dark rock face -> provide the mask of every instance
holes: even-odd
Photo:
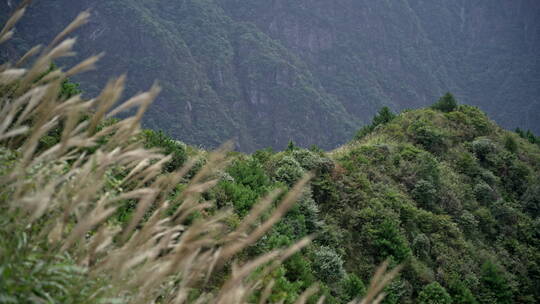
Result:
[[[540,78],[540,64],[537,58],[540,53],[540,2],[532,0],[514,1],[422,1],[418,0],[394,1],[343,0],[339,1],[310,0],[298,1],[251,1],[249,7],[244,1],[226,0],[224,6],[235,19],[254,22],[263,31],[281,42],[306,62],[328,92],[335,95],[342,104],[357,117],[369,115],[383,103],[398,109],[421,106],[431,103],[446,91],[452,91],[463,102],[480,106],[506,127],[522,126],[540,131],[537,121],[540,117],[540,86],[536,85]]]
[[[79,32],[79,58],[103,51],[107,53],[97,73],[88,73],[77,79],[88,94],[94,94],[111,76],[127,71],[129,79],[127,94],[149,87],[157,78],[165,89],[146,117],[145,126],[163,129],[173,136],[188,143],[212,147],[227,139],[236,138],[240,150],[249,151],[270,146],[281,150],[290,139],[303,146],[314,144],[329,149],[345,141],[384,104],[398,110],[431,104],[446,91],[451,91],[462,102],[479,106],[505,127],[519,127],[540,132],[540,24],[540,2],[533,0],[424,1],[420,0],[385,1],[367,0],[248,0],[127,1],[79,0],[36,1],[18,28],[17,38],[1,49],[2,57],[16,56],[36,43],[45,43],[82,10],[92,8],[93,21]],[[0,7],[2,18],[6,18],[16,1],[1,1]]]

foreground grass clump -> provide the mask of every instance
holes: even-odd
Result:
[[[0,303],[27,303],[42,300],[54,303],[86,303],[100,299],[106,299],[107,287],[98,277],[88,280],[87,269],[78,265],[76,261],[67,253],[61,253],[50,250],[48,242],[36,238],[30,231],[25,231],[24,227],[17,223],[20,219],[16,217],[10,218],[8,210],[2,210],[0,217],[0,247],[2,251],[0,258]]]
[[[67,32],[42,51],[33,51],[37,58],[30,64],[19,62],[1,66],[0,155],[0,231],[0,295],[3,302],[244,303],[350,303],[539,303],[539,214],[540,148],[529,138],[501,129],[477,108],[459,104],[448,94],[432,107],[395,114],[385,107],[349,144],[327,154],[316,147],[306,150],[290,142],[284,151],[263,150],[247,155],[222,149],[211,153],[178,143],[161,132],[140,129],[139,120],[159,90],[159,86],[119,104],[125,77],[114,78],[97,98],[83,101],[66,78],[92,67],[95,57],[68,71],[50,68],[50,62],[70,52],[73,41],[65,38]],[[127,109],[134,115],[121,121],[112,117]],[[396,268],[384,276],[385,267],[404,266],[398,275]],[[84,13],[68,30],[86,21]]]
[[[74,30],[88,21],[89,13],[82,13],[46,47],[33,48],[17,62],[0,66],[0,263],[0,302],[7,303],[190,303],[297,302],[317,301],[317,287],[307,285],[293,293],[283,295],[273,292],[280,282],[271,277],[282,268],[286,260],[310,244],[311,237],[306,237],[246,256],[243,252],[263,237],[303,195],[311,176],[306,170],[283,185],[258,191],[256,200],[242,202],[242,218],[214,204],[208,192],[217,184],[229,180],[225,168],[228,164],[227,145],[215,152],[188,154],[185,146],[156,133],[140,130],[141,117],[161,90],[157,84],[148,90],[119,104],[125,82],[123,76],[110,81],[98,97],[84,101],[75,89],[71,95],[61,94],[67,78],[93,68],[100,56],[94,56],[67,70],[50,69],[52,62],[71,54],[75,39],[65,39]],[[363,303],[378,302],[383,298],[379,293],[396,273],[396,269],[385,275],[386,264],[374,277]],[[28,0],[23,2],[0,33],[0,43],[13,36],[13,26],[23,16]],[[111,119],[115,114],[130,110],[134,115],[122,120]],[[348,291],[352,300],[360,301],[354,292]],[[243,180],[243,184],[256,183],[260,180]],[[232,175],[245,169],[229,169]]]

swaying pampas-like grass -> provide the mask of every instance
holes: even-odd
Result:
[[[96,99],[85,100],[79,95],[64,100],[58,93],[63,81],[68,77],[94,69],[101,55],[90,57],[66,71],[59,69],[48,72],[52,62],[72,54],[76,39],[67,37],[76,29],[88,21],[90,14],[84,11],[46,47],[36,46],[14,63],[5,63],[0,66],[0,208],[1,215],[0,268],[0,302],[70,303],[98,303],[117,302],[140,303],[237,303],[253,302],[266,303],[272,292],[273,282],[264,278],[286,259],[309,244],[310,238],[302,240],[291,247],[273,251],[241,264],[234,261],[237,254],[261,238],[292,206],[310,179],[308,174],[282,197],[280,191],[272,192],[258,203],[235,229],[226,224],[229,210],[204,211],[214,207],[211,202],[204,201],[201,195],[218,182],[217,173],[227,165],[227,144],[207,156],[206,163],[190,180],[180,195],[169,195],[176,185],[187,178],[197,160],[192,158],[181,168],[171,173],[163,173],[162,167],[171,157],[143,147],[139,138],[141,117],[161,90],[158,84],[146,91],[119,104],[126,80],[124,76],[111,80]],[[386,263],[376,273],[365,298],[354,303],[379,303],[382,299],[381,289],[397,274],[398,268],[387,273]],[[23,1],[0,33],[0,43],[13,37],[13,27],[24,14],[29,1]],[[122,226],[112,219],[124,201],[136,201],[136,207],[128,223]],[[194,288],[203,288],[215,273],[231,270],[222,286],[193,295]],[[60,141],[49,147],[40,147],[40,140],[56,127],[61,129]],[[135,114],[130,117],[110,123],[103,123],[118,113],[128,110]],[[315,285],[303,293],[295,302],[304,303],[318,291]],[[112,186],[110,176],[119,171],[123,173]]]

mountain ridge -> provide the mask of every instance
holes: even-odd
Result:
[[[162,129],[179,140],[209,148],[229,139],[236,139],[240,151],[252,151],[269,146],[280,150],[291,140],[305,147],[315,144],[329,150],[342,144],[382,106],[389,106],[396,111],[428,105],[449,90],[465,103],[479,106],[507,128],[519,127],[539,133],[540,93],[540,63],[536,58],[540,50],[540,26],[534,17],[540,12],[540,5],[534,1],[488,1],[448,3],[440,0],[427,3],[416,0],[394,2],[352,1],[300,1],[292,3],[285,1],[192,0],[188,1],[84,1],[36,2],[29,9],[29,16],[21,21],[17,38],[1,56],[8,57],[20,54],[34,43],[47,41],[55,30],[63,28],[80,10],[90,8],[94,14],[92,21],[80,31],[79,57],[89,56],[97,49],[107,51],[98,75],[84,75],[77,79],[91,96],[116,71],[127,71],[129,76],[127,94],[134,93],[138,88],[149,87],[156,78],[164,88],[162,95],[150,110],[144,122],[146,127]],[[14,2],[0,2],[2,16],[8,16]]]

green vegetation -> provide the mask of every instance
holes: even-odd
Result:
[[[58,41],[25,70],[12,70],[9,65],[2,65],[0,149],[0,303],[148,303],[242,303],[315,303],[323,296],[326,303],[370,302],[395,303],[540,303],[540,239],[540,147],[527,138],[498,127],[478,108],[458,103],[449,93],[430,108],[394,113],[383,107],[370,125],[361,130],[353,141],[329,153],[314,147],[308,151],[290,141],[283,151],[260,150],[250,155],[230,151],[230,146],[211,153],[174,140],[164,132],[140,129],[141,116],[160,90],[157,85],[126,103],[117,103],[125,79],[113,79],[92,105],[78,97],[79,90],[60,70],[57,77],[34,79],[47,72],[51,60],[69,55],[71,48],[53,49],[62,41]],[[117,113],[133,105],[135,115],[124,119],[111,119],[106,113]],[[10,30],[0,32],[0,41]],[[252,34],[241,38],[258,40]],[[376,298],[382,290],[386,298]]]
[[[489,261],[482,266],[482,274],[480,278],[480,282],[482,287],[479,294],[480,303],[514,303],[513,294],[513,288],[509,284],[503,273],[498,268],[496,265]]]
[[[332,158],[337,160],[336,168],[342,168],[340,174],[314,183],[324,185],[323,191],[314,189],[314,193],[324,193],[320,208],[322,214],[326,214],[326,222],[336,223],[348,252],[344,257],[346,269],[362,277],[362,269],[369,269],[369,262],[388,257],[408,265],[401,276],[402,284],[397,302],[417,301],[421,303],[450,303],[450,298],[459,303],[477,303],[538,302],[538,294],[535,289],[538,243],[533,240],[538,222],[536,210],[536,199],[540,151],[538,147],[496,126],[484,114],[473,107],[457,104],[446,96],[430,109],[403,112],[381,127],[332,153]],[[497,265],[485,261],[497,261]],[[453,104],[449,108],[442,104]]]
[[[520,137],[526,139],[531,143],[535,143],[540,145],[540,137],[534,135],[530,130],[524,131],[519,128],[518,127],[515,131]]]
[[[123,76],[110,81],[97,99],[82,100],[76,85],[68,81],[66,76],[90,69],[99,57],[91,57],[65,74],[59,69],[51,69],[51,61],[71,55],[74,40],[62,40],[74,29],[87,22],[89,13],[82,14],[60,35],[26,69],[14,69],[10,63],[2,64],[0,95],[0,180],[0,303],[7,303],[218,303],[265,302],[308,303],[325,296],[331,301],[364,298],[370,304],[397,272],[397,268],[389,272],[387,263],[382,265],[368,291],[359,278],[345,271],[341,254],[333,245],[310,244],[321,224],[308,182],[315,172],[328,172],[331,161],[322,154],[293,148],[286,153],[262,151],[253,157],[230,152],[230,144],[213,153],[199,150],[173,140],[162,132],[140,129],[140,122],[144,112],[160,91],[157,85],[123,103],[117,103],[126,81]],[[23,4],[0,33],[0,42],[10,38],[12,27],[25,10]],[[115,114],[135,107],[134,115],[123,119],[110,118]]]
[[[418,300],[418,304],[452,304],[452,299],[443,287],[437,282],[433,282],[423,288],[419,295]]]
[[[0,236],[0,303],[32,303],[39,298],[50,303],[88,303],[91,297],[107,299],[103,294],[107,287],[99,280],[88,280],[87,269],[77,265],[76,261],[67,253],[61,253],[51,252],[46,241],[33,236],[34,231],[28,231],[20,225],[20,218],[8,216],[8,211],[2,208]],[[0,155],[6,157],[6,150],[1,150]],[[3,158],[2,165],[6,164]]]
[[[447,113],[455,111],[458,105],[454,97],[451,93],[447,93],[442,97],[440,98],[438,102],[437,102],[433,105],[432,106],[433,109],[441,111]]]
[[[357,133],[355,137],[356,139],[360,139],[362,138],[373,131],[377,126],[386,124],[393,120],[396,116],[389,108],[385,106],[385,107],[381,108],[377,114],[373,119],[372,123],[369,125],[362,127]]]
[[[365,285],[378,264],[387,259],[394,265],[403,264],[404,270],[397,280],[386,288],[388,296],[384,303],[511,303],[516,301],[532,303],[538,300],[536,272],[540,270],[536,265],[538,243],[534,241],[538,224],[537,217],[539,211],[538,192],[540,149],[528,141],[498,127],[476,108],[465,105],[441,107],[439,102],[432,108],[393,114],[386,108],[381,110],[373,120],[370,130],[350,143],[330,153],[303,149],[290,142],[284,151],[261,150],[251,155],[237,155],[225,171],[222,180],[206,196],[222,207],[232,207],[238,220],[245,217],[255,201],[282,186],[290,187],[307,172],[313,172],[315,176],[309,188],[305,190],[296,206],[267,235],[246,252],[247,257],[289,245],[306,236],[316,234],[313,243],[295,255],[271,276],[276,282],[273,299],[291,301],[298,296],[301,290],[318,281],[328,303],[343,303],[365,294]],[[485,261],[496,260],[497,264]]]
[[[164,165],[164,169],[168,172],[172,172],[179,169],[184,164],[187,159],[187,148],[185,144],[181,142],[177,141],[166,135],[165,135],[163,131],[143,130],[143,139],[145,148],[158,148],[160,152],[170,156],[171,160]]]

